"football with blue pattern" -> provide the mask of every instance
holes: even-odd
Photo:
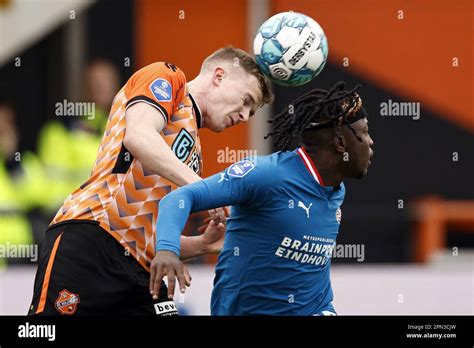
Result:
[[[256,34],[253,47],[256,60],[261,70],[275,83],[286,86],[298,86],[308,83],[322,71],[328,56],[328,43],[324,32],[320,25],[313,19],[303,14],[295,12],[283,12],[273,16],[263,23]]]

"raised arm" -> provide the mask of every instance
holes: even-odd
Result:
[[[130,152],[146,169],[163,177],[179,186],[182,186],[202,179],[195,173],[192,169],[178,159],[160,134],[165,125],[164,118],[156,108],[145,103],[136,103],[128,108],[126,114],[126,131],[124,139],[124,145]]]
[[[190,213],[222,206],[241,204],[246,202],[256,194],[256,190],[252,190],[260,175],[256,174],[244,177],[255,169],[255,162],[245,160],[232,165],[227,170],[203,180],[181,188],[170,193],[160,201],[160,206],[157,223],[158,236],[156,248],[157,252],[151,266],[150,291],[153,296],[158,296],[163,276],[168,276],[168,297],[172,298],[174,293],[175,277],[178,278],[181,292],[185,292],[185,287],[189,282],[186,278],[186,270],[179,258],[180,254],[180,236]]]

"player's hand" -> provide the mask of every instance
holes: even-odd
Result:
[[[201,237],[206,253],[220,253],[223,247],[226,227],[222,222],[217,224],[210,218],[206,218],[204,221],[205,225],[202,226],[197,229],[199,233],[202,233]]]
[[[221,223],[225,224],[226,220],[226,208],[215,208],[217,209],[212,209],[208,210],[212,220],[217,224]]]
[[[181,293],[185,292],[187,286],[191,286],[191,277],[188,270],[175,253],[170,251],[161,250],[156,252],[156,254],[151,264],[150,271],[150,293],[155,301],[158,299],[163,278],[166,276],[168,281],[168,298],[173,300],[175,287],[175,279],[177,277]]]

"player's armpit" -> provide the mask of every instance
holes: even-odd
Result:
[[[128,151],[148,170],[155,173],[180,186],[197,181],[201,179],[194,171],[178,159],[165,141],[159,133],[165,125],[164,119],[154,107],[144,103],[136,103],[128,108],[126,112],[126,131],[124,139],[124,144]]]

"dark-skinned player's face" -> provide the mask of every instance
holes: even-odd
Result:
[[[346,141],[346,150],[349,156],[346,168],[347,172],[346,177],[360,178],[364,177],[367,173],[371,158],[373,154],[372,146],[375,145],[371,137],[370,138],[367,117],[351,124],[352,128],[356,131],[356,133],[362,141],[358,140],[347,126],[343,127],[343,134]]]

